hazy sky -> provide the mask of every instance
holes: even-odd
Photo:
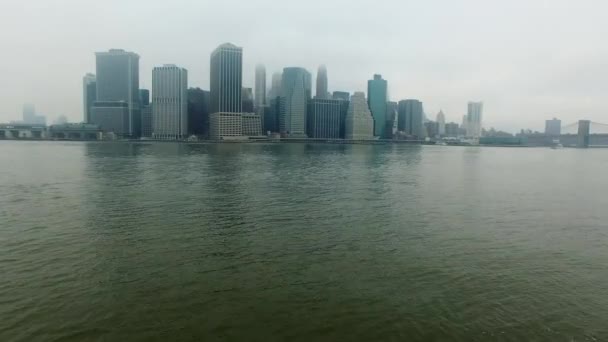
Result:
[[[231,42],[244,48],[244,85],[252,87],[256,62],[267,66],[269,84],[272,73],[286,66],[304,66],[315,75],[319,64],[327,64],[330,90],[366,91],[367,81],[376,72],[388,80],[391,100],[414,98],[422,100],[427,114],[432,118],[443,108],[449,121],[460,122],[469,100],[485,101],[484,125],[512,131],[523,127],[541,129],[545,119],[555,116],[568,123],[584,118],[608,124],[608,2],[584,0],[511,0],[507,1],[481,0],[376,0],[372,1],[342,0],[196,0],[147,1],[141,0],[0,0],[0,122],[20,119],[23,102],[35,103],[38,112],[51,119],[64,114],[72,121],[82,121],[82,75],[95,71],[94,52],[118,47],[140,54],[140,87],[150,88],[152,67],[171,62],[189,70],[189,86],[209,89],[209,54],[222,42]]]

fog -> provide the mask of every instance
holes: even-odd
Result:
[[[449,121],[460,122],[468,101],[484,101],[484,126],[511,131],[523,128],[543,129],[544,120],[556,116],[566,124],[583,118],[608,123],[608,46],[606,42],[608,23],[605,19],[608,3],[600,1],[529,0],[495,1],[479,0],[379,1],[311,0],[307,1],[243,0],[199,1],[89,0],[1,0],[0,5],[0,90],[0,122],[21,119],[21,106],[27,102],[35,104],[39,114],[47,115],[47,123],[64,114],[71,121],[82,121],[82,75],[95,71],[94,52],[118,47],[140,54],[140,88],[150,88],[152,67],[166,63],[176,64],[189,70],[189,86],[209,89],[209,54],[222,42],[231,42],[244,48],[244,85],[252,88],[256,63],[266,64],[268,76],[286,66],[303,66],[315,74],[318,65],[325,64],[328,70],[329,90],[366,91],[367,80],[379,72],[388,81],[391,100],[417,98],[424,102],[425,111],[432,119],[441,108]]]

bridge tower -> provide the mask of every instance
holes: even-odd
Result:
[[[587,148],[589,147],[590,135],[590,123],[592,123],[588,120],[580,120],[578,124],[578,142],[577,147],[582,148]]]

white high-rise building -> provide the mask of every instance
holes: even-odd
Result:
[[[437,114],[436,121],[438,124],[438,133],[440,136],[444,136],[446,132],[445,127],[445,116],[442,110],[439,110],[441,111]]]
[[[266,104],[266,70],[264,65],[260,64],[256,66],[255,77],[255,88],[254,105],[256,113],[260,113],[260,110],[262,110]]]
[[[466,128],[467,132],[467,136],[475,138],[481,137],[482,124],[483,108],[483,102],[468,102],[468,109],[466,122],[467,122]]]
[[[157,139],[166,139],[170,140],[186,138],[188,131],[187,96],[187,70],[171,64],[153,68],[152,77],[152,136]]]
[[[365,96],[364,92],[356,92],[351,97],[351,99],[346,117],[345,138],[348,140],[370,140],[374,139],[374,121]]]

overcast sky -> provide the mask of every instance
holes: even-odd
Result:
[[[310,0],[306,1],[276,0],[182,0],[160,1],[138,0],[0,0],[0,122],[20,119],[23,102],[36,104],[37,111],[51,119],[63,114],[71,121],[82,121],[82,75],[95,71],[94,52],[120,47],[140,54],[140,87],[150,88],[152,67],[171,62],[189,70],[189,86],[209,89],[209,54],[222,42],[231,42],[244,48],[244,86],[253,87],[255,63],[263,63],[267,66],[269,84],[272,73],[288,66],[304,66],[315,75],[319,64],[327,65],[330,90],[366,91],[367,81],[376,72],[388,80],[391,100],[417,98],[424,102],[425,111],[432,119],[441,108],[449,121],[460,122],[469,100],[484,101],[484,126],[514,131],[523,128],[543,129],[545,119],[555,116],[568,123],[584,118],[608,124],[608,2],[585,0],[508,0],[418,0]]]

